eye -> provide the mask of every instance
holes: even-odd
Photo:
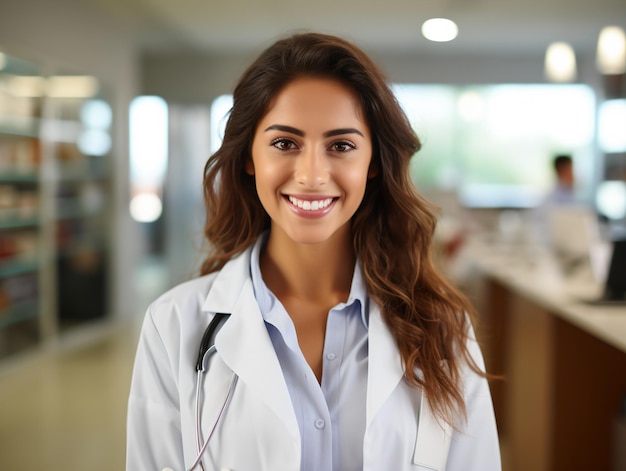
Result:
[[[353,143],[348,141],[342,140],[343,141],[338,141],[334,142],[330,145],[331,150],[342,153],[347,152],[351,150],[356,149],[356,147]]]
[[[272,146],[281,151],[286,151],[293,150],[297,148],[297,144],[292,140],[287,138],[280,138],[276,139],[271,142],[271,146]]]

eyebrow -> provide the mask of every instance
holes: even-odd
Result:
[[[364,137],[363,133],[357,129],[353,128],[341,128],[328,131],[322,134],[324,138],[331,137],[339,135],[350,134],[356,134]],[[276,130],[286,132],[297,135],[297,136],[304,137],[305,133],[303,131],[293,127],[279,124],[274,124],[265,129],[265,132],[272,130]]]

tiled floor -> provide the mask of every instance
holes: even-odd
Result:
[[[23,471],[37,470],[56,471],[100,471],[123,470],[125,458],[125,425],[126,405],[135,346],[136,331],[130,327],[126,332],[121,331],[106,337],[87,347],[74,349],[70,352],[59,352],[30,361],[21,368],[0,379],[0,469]]]

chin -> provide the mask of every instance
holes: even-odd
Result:
[[[321,227],[300,227],[294,228],[292,227],[285,231],[287,238],[296,244],[309,245],[316,245],[336,241],[345,237],[350,237],[350,231],[344,230],[344,227],[337,228]]]
[[[312,245],[321,244],[327,242],[332,238],[332,234],[328,234],[316,231],[315,232],[307,231],[297,231],[297,233],[288,234],[293,242],[297,244],[308,245]]]

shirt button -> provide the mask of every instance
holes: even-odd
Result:
[[[325,425],[325,421],[322,419],[316,419],[314,423],[315,427],[319,429],[323,429]]]
[[[337,356],[333,353],[328,353],[326,356],[327,359],[330,360],[334,360],[336,357]]]

